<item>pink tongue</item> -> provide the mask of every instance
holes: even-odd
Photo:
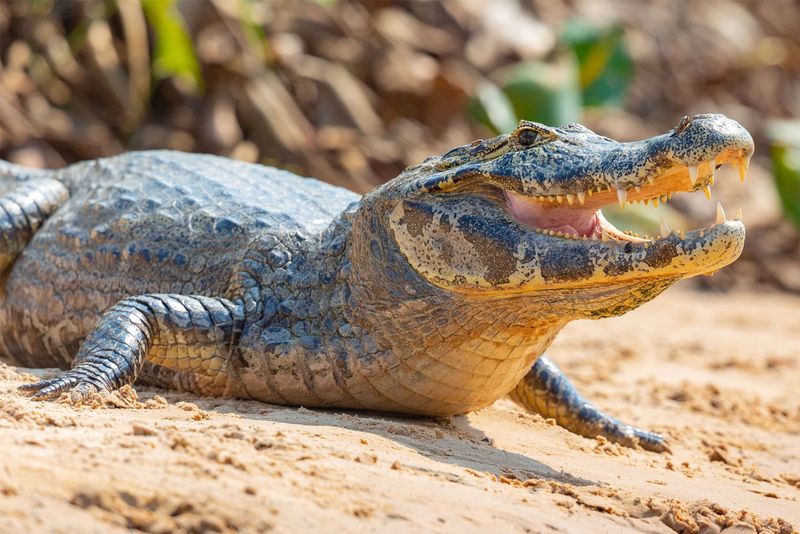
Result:
[[[537,201],[509,191],[507,194],[509,210],[513,217],[520,222],[541,229],[552,230],[564,233],[583,236],[590,236],[598,232],[599,224],[595,210],[561,206],[551,207],[546,207]]]

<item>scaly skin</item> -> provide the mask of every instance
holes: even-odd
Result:
[[[628,446],[640,445],[646,449],[659,451],[668,449],[660,435],[630,426],[600,411],[581,396],[570,382],[546,356],[540,356],[531,369],[509,395],[512,400],[530,411],[555,420],[573,432],[586,436],[603,436],[615,442]]]
[[[611,239],[595,222],[595,209],[618,198],[608,187],[630,189],[629,200],[700,188],[711,182],[713,166],[703,162],[738,163],[752,154],[752,139],[740,125],[719,115],[685,118],[673,132],[636,143],[618,144],[574,124],[558,129],[524,121],[514,133],[456,149],[413,168],[361,198],[351,192],[274,169],[207,156],[145,151],[76,165],[54,172],[36,172],[0,162],[5,218],[0,252],[5,268],[4,295],[0,309],[0,355],[18,365],[72,368],[57,378],[22,387],[40,399],[68,391],[77,399],[136,381],[214,396],[228,395],[290,405],[351,408],[430,415],[460,414],[488,405],[504,395],[578,433],[657,450],[667,449],[661,436],[629,427],[589,406],[549,360],[538,359],[562,327],[572,319],[616,316],[647,302],[680,278],[710,272],[732,262],[741,251],[745,231],[740,221],[724,221],[707,230],[645,242],[609,228]],[[561,235],[538,225],[557,220],[585,226],[596,239]],[[702,177],[691,182],[686,165],[699,165]]]

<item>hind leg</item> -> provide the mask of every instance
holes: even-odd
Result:
[[[69,198],[69,192],[61,182],[50,178],[41,177],[19,182],[16,186],[0,198],[0,272],[5,273],[24,249],[35,233],[49,216],[53,214]]]
[[[541,356],[535,363],[529,372],[510,394],[511,399],[527,410],[555,420],[558,425],[574,433],[591,438],[602,436],[613,442],[632,447],[638,445],[645,449],[657,452],[669,451],[668,445],[661,435],[628,425],[604,413],[587,401],[555,365],[548,358]]]

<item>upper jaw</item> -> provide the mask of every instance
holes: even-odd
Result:
[[[562,185],[559,192],[550,192],[539,194],[538,188],[532,192],[529,188],[523,188],[521,195],[535,199],[544,205],[554,207],[561,205],[597,209],[607,205],[617,203],[622,206],[627,203],[642,202],[646,204],[652,201],[656,207],[661,202],[665,202],[675,193],[703,190],[708,198],[715,181],[715,171],[726,163],[736,170],[743,182],[746,175],[752,150],[733,148],[716,153],[710,152],[707,160],[683,162],[678,161],[635,174],[625,174],[611,180],[602,173],[588,187],[580,183],[573,187]]]
[[[500,185],[519,194],[535,198],[546,205],[564,204],[597,209],[607,204],[646,201],[663,201],[675,192],[692,191],[709,188],[714,184],[714,170],[725,163],[735,167],[743,181],[754,147],[752,137],[740,124],[721,115],[698,115],[691,118],[685,117],[675,129],[668,133],[637,142],[619,143],[603,138],[588,137],[582,141],[551,147],[540,154],[530,153],[530,162],[523,157],[509,158],[507,162],[496,162],[496,171],[505,178]]]

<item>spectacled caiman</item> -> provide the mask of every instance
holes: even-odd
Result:
[[[739,217],[728,221],[719,206],[716,225],[685,233],[663,227],[660,238],[640,238],[616,229],[599,210],[610,203],[657,202],[678,191],[709,190],[717,167],[726,163],[738,167],[743,179],[753,148],[752,137],[736,122],[718,114],[685,117],[674,130],[639,142],[618,143],[575,123],[556,128],[523,120],[514,132],[460,147],[411,167],[364,196],[281,170],[212,156],[163,151],[134,152],[51,171],[33,170],[0,161],[0,264],[3,295],[0,304],[0,356],[19,366],[69,368],[63,375],[21,387],[35,398],[51,398],[68,391],[75,400],[137,382],[213,396],[231,396],[287,405],[357,409],[438,416],[460,414],[489,405],[505,395],[576,433],[657,451],[667,449],[663,436],[624,424],[590,405],[543,353],[562,327],[574,319],[616,317],[655,297],[679,279],[715,271],[735,260],[742,250],[746,231]]]

